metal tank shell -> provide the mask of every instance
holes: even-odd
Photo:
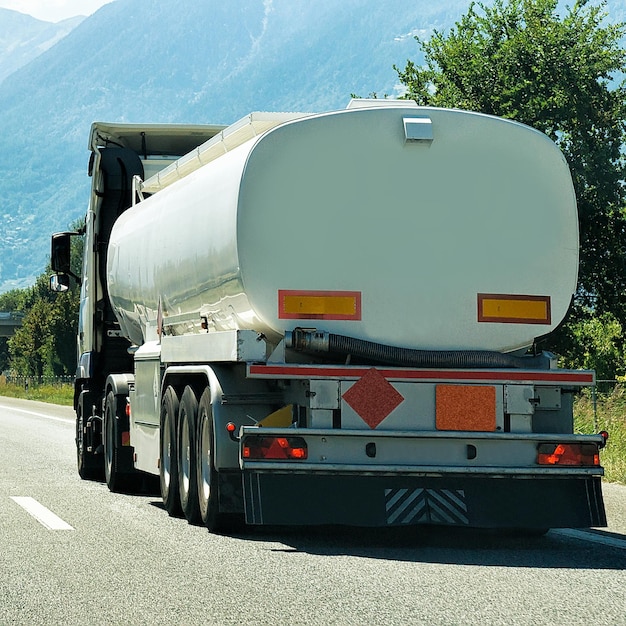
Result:
[[[144,342],[160,311],[170,333],[180,334],[235,329],[254,329],[276,343],[287,330],[304,326],[390,345],[422,349],[477,349],[511,351],[531,345],[535,337],[551,332],[565,316],[577,284],[578,228],[575,198],[569,170],[559,149],[543,134],[517,123],[466,111],[385,105],[308,116],[283,123],[236,147],[124,212],[113,228],[109,246],[107,274],[110,297],[124,334],[137,344]],[[286,315],[279,300],[285,294],[358,294],[358,309],[354,315]],[[507,305],[517,300],[545,305],[546,316],[523,318],[505,313]],[[485,293],[492,309],[484,315]]]

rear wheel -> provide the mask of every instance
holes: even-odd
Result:
[[[166,390],[163,396],[161,405],[160,426],[160,487],[163,503],[170,516],[177,516],[181,514],[178,486],[178,469],[176,445],[177,431],[177,418],[179,407],[179,401],[175,390],[170,386]]]
[[[218,474],[214,465],[213,418],[212,414],[210,389],[206,388],[201,398],[198,411],[197,460],[197,477],[200,514],[202,521],[211,532],[215,532],[225,529],[226,516],[219,513]]]
[[[128,429],[123,403],[118,407],[118,399],[112,390],[108,392],[105,402],[103,431],[104,463],[104,472],[107,485],[112,492],[133,491],[137,486],[136,474],[132,462],[132,452],[130,446],[122,446],[122,432]]]
[[[196,437],[196,427],[198,411],[198,402],[192,388],[188,385],[184,391],[180,402],[178,422],[177,454],[178,464],[178,484],[181,508],[187,520],[191,523],[199,523],[201,519],[198,500],[197,478]]]

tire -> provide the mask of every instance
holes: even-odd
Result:
[[[130,454],[130,448],[122,447],[121,436],[121,422],[125,420],[125,416],[122,412],[123,408],[118,406],[117,398],[112,390],[108,392],[105,401],[103,428],[104,468],[105,480],[110,491],[117,492],[127,492],[136,490],[137,486],[136,474],[132,465],[132,453]]]
[[[170,516],[180,517],[181,513],[178,485],[178,470],[176,441],[177,437],[177,417],[179,409],[179,401],[175,390],[170,386],[166,390],[162,398],[160,420],[160,490],[164,506]]]
[[[208,388],[203,392],[198,409],[197,449],[197,486],[201,521],[211,533],[227,530],[229,516],[219,513],[219,477],[214,465],[214,452],[213,421],[210,389]]]
[[[84,432],[85,426],[84,422],[82,405],[79,401],[77,408],[76,425],[76,434],[77,468],[80,478],[84,480],[103,480],[103,464],[101,455],[96,456],[87,450],[84,440]]]
[[[192,388],[187,385],[181,398],[178,417],[177,459],[178,463],[178,485],[181,509],[188,522],[192,524],[197,524],[201,522],[198,498],[196,460],[196,427],[198,411],[198,402]]]

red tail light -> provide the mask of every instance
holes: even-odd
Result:
[[[242,453],[244,459],[279,460],[302,460],[307,459],[308,455],[307,445],[304,439],[300,437],[291,437],[269,436],[254,435],[246,437],[243,442]]]
[[[600,462],[598,449],[598,445],[594,443],[574,444],[560,444],[547,443],[538,445],[537,464],[542,465],[583,466],[600,466]]]

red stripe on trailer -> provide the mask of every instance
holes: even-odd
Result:
[[[386,378],[392,380],[436,381],[504,381],[546,383],[555,383],[567,385],[587,386],[595,384],[595,378],[593,372],[585,371],[580,372],[543,370],[539,371],[517,370],[457,370],[401,369],[375,368]],[[372,367],[278,365],[249,365],[248,373],[250,377],[303,378],[337,378],[358,379],[363,377]]]

